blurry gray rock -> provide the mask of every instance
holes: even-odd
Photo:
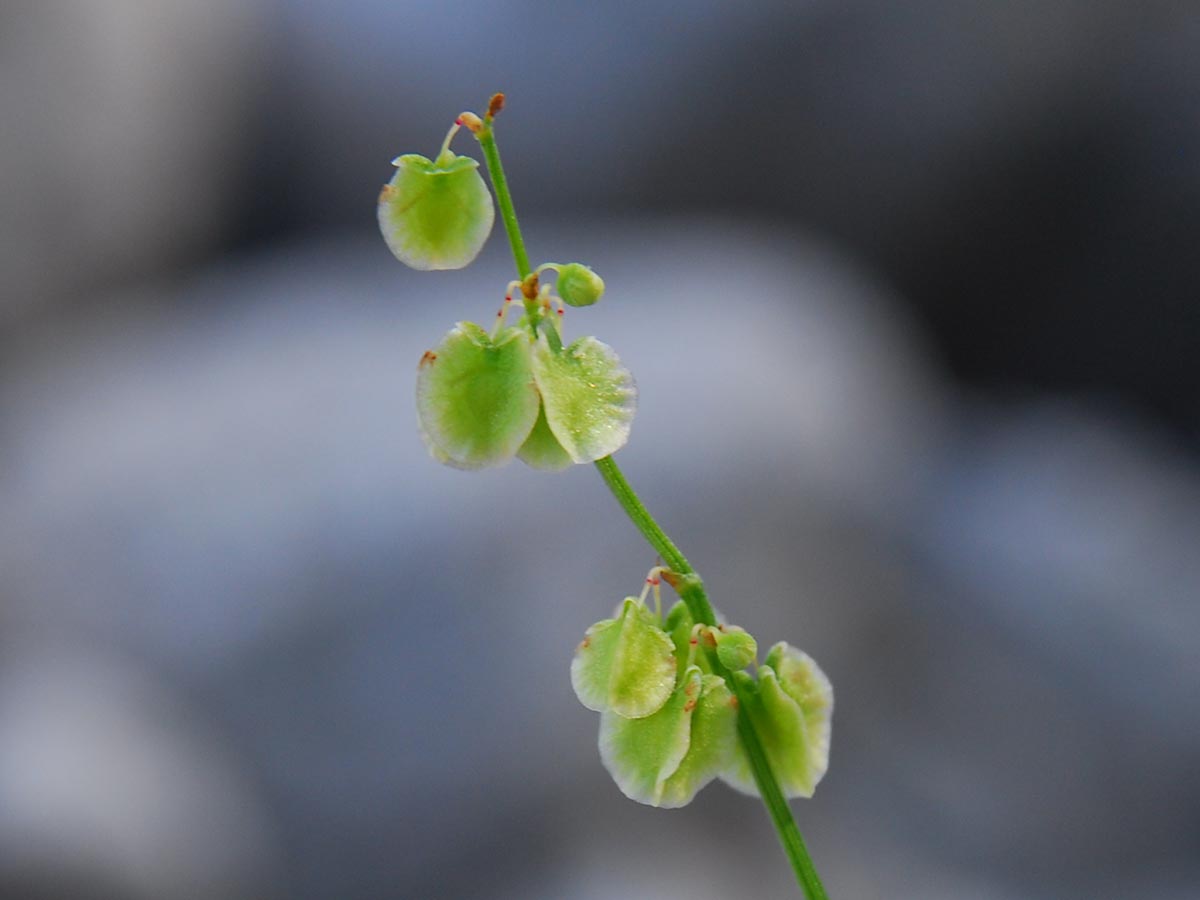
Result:
[[[161,275],[213,252],[234,199],[237,154],[244,149],[245,116],[253,98],[254,70],[264,42],[259,3],[242,0],[178,0],[149,9],[141,0],[106,0],[102,5],[64,0],[16,1],[0,10],[0,170],[0,331],[20,316],[45,312],[69,300],[88,299],[97,284],[129,283]]]
[[[493,316],[511,269],[498,239],[470,270],[430,275],[403,270],[378,241],[309,241],[196,279],[153,314],[126,297],[122,313],[75,322],[24,341],[0,386],[0,626],[98,645],[142,661],[146,678],[176,686],[265,803],[264,831],[279,838],[283,862],[275,888],[285,897],[599,897],[721,895],[752,878],[766,896],[787,895],[790,878],[760,806],[715,785],[679,814],[646,809],[621,798],[597,760],[595,716],[577,705],[565,673],[581,632],[639,585],[654,558],[587,466],[552,476],[520,466],[467,474],[433,464],[417,436],[411,389],[416,361],[457,319]],[[1147,829],[1187,882],[1186,842],[1165,832],[1183,823],[1195,784],[1180,769],[1195,747],[1187,727],[1167,728],[1180,694],[1169,673],[1194,671],[1159,625],[1128,639],[1122,594],[1155,588],[1157,572],[1177,572],[1176,598],[1196,595],[1187,546],[1197,513],[1188,472],[1158,465],[1155,447],[1119,438],[1095,471],[1143,471],[1136,493],[1110,495],[1117,510],[1135,496],[1176,497],[1137,518],[1111,514],[1110,540],[1123,547],[1122,581],[1088,582],[1109,557],[1058,552],[1064,529],[1031,532],[1041,513],[1078,494],[1076,482],[1023,476],[1070,454],[1079,435],[1053,429],[1023,438],[1021,421],[960,412],[884,291],[850,265],[793,233],[691,220],[599,223],[587,229],[530,219],[526,229],[540,259],[583,259],[607,279],[604,302],[566,315],[568,335],[593,333],[615,347],[640,382],[640,411],[620,464],[705,576],[716,604],[767,643],[783,637],[808,649],[832,677],[837,693],[831,772],[814,800],[795,806],[827,880],[850,896],[1092,897],[1096,869],[1133,829]],[[1121,830],[1098,821],[1122,773],[1143,776],[1122,794]],[[1144,845],[1122,865],[1123,878],[1143,879],[1153,855]],[[1184,602],[1141,611],[1191,622]],[[1071,615],[1046,613],[1067,585]],[[1150,692],[1129,691],[1124,672],[1149,679]],[[1020,580],[1032,560],[1047,579]],[[1022,611],[1041,588],[1045,605]],[[987,444],[969,443],[975,421]]]
[[[82,641],[65,641],[30,630],[6,628],[0,656],[0,893],[7,897],[42,897],[219,900],[261,898],[276,879],[277,849],[259,796],[227,749],[198,721],[194,707],[134,663]]]

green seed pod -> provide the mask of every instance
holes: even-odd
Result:
[[[396,173],[380,193],[377,211],[382,234],[393,254],[403,263],[417,270],[461,269],[476,257],[490,233],[495,218],[492,198],[478,170],[479,163],[472,158],[459,156],[447,149],[433,161],[415,153],[395,158]]]
[[[777,673],[780,686],[799,706],[805,718],[808,746],[809,764],[818,781],[827,768],[830,749],[831,719],[834,703],[833,690],[830,680],[810,656],[785,642],[778,642],[770,649],[765,662]]]
[[[671,695],[675,683],[676,666],[672,643],[653,614],[637,598],[627,597],[616,618],[599,622],[588,629],[577,650],[571,666],[571,681],[577,697],[586,708],[601,712],[610,711],[621,717],[635,719],[649,716],[661,709]]]
[[[417,409],[422,435],[435,459],[458,468],[473,469],[503,464],[513,458],[529,436],[538,415],[539,398],[531,372],[531,343],[527,334],[516,328],[503,329],[494,341],[479,325],[462,321],[449,333],[437,349],[426,352],[419,365],[417,381]]]
[[[533,374],[542,397],[548,429],[574,463],[588,463],[612,454],[627,442],[636,407],[636,388],[630,373],[621,363],[612,348],[592,337],[581,338],[560,351],[552,349],[543,333],[534,347]]]
[[[688,750],[675,771],[658,788],[658,801],[655,805],[667,808],[676,808],[689,804],[696,794],[732,763],[737,746],[737,707],[736,702],[724,679],[714,674],[703,675],[700,701],[692,716]]]
[[[697,646],[696,651],[692,653],[693,621],[685,603],[678,600],[668,612],[664,622],[664,628],[674,644],[677,662],[677,679],[681,678],[689,663],[689,656],[692,660],[691,664],[698,665],[706,675],[711,673],[711,667],[707,653]]]
[[[688,669],[678,687],[673,690],[664,705],[651,715],[636,719],[625,718],[611,710],[601,714],[599,742],[601,760],[622,792],[628,797],[639,802],[656,806],[661,803],[666,782],[678,769],[689,749],[693,714],[698,704],[702,688],[702,674],[696,666]]]
[[[605,286],[603,280],[589,267],[579,263],[571,263],[558,268],[556,287],[558,294],[566,304],[575,307],[589,306],[597,302],[604,293]]]
[[[539,406],[538,416],[532,431],[518,452],[518,458],[533,468],[549,471],[559,471],[572,465],[573,461],[551,432],[545,416],[544,408]]]
[[[664,629],[670,637],[674,646],[677,664],[677,678],[681,680],[688,665],[689,654],[698,662],[704,658],[704,654],[690,654],[690,643],[693,624],[689,611],[683,601],[677,601],[668,612],[664,622]]]
[[[749,633],[737,626],[724,626],[709,630],[716,643],[716,651],[721,664],[732,671],[743,669],[751,664],[757,657],[757,643]]]
[[[757,684],[747,673],[735,671],[734,675],[743,691],[744,709],[750,718],[761,741],[772,770],[784,795],[789,798],[810,797],[827,768],[827,740],[822,753],[816,742],[810,740],[806,717],[803,710],[781,687],[775,672],[770,666],[765,665],[760,668]],[[720,777],[737,790],[758,797],[758,791],[749,761],[741,745],[736,748],[732,764],[720,773]]]

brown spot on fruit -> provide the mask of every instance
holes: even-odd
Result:
[[[419,367],[424,367],[428,365],[432,365],[437,359],[437,354],[432,351],[426,351],[420,360]]]
[[[684,708],[684,712],[691,712],[695,708],[697,700],[691,699],[685,704]]]
[[[394,189],[390,184],[385,184],[382,188],[378,197],[378,201],[382,203],[390,199]]]

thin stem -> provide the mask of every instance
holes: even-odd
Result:
[[[808,900],[829,900],[787,803],[772,772],[760,739],[747,713],[746,691],[725,667],[721,665],[714,652],[709,652],[709,658],[715,673],[724,678],[739,700],[738,733],[749,759],[755,780],[783,847]],[[687,606],[694,622],[715,627],[716,618],[700,578],[683,554],[650,514],[610,455],[594,463],[621,507],[677,578],[672,583]],[[489,114],[487,123],[476,133],[486,161],[519,277],[523,280],[530,274],[531,268],[496,144]]]
[[[461,125],[457,120],[450,128],[442,144],[438,155],[435,159],[439,162],[448,153],[451,142],[461,127]]]
[[[642,503],[611,456],[596,461],[595,466],[626,513],[671,570],[681,575],[694,574],[694,569],[679,549],[659,526]],[[715,619],[710,609],[702,622],[714,626]]]
[[[496,143],[492,126],[488,122],[477,135],[491,179],[520,280],[525,278],[531,273],[531,266],[521,233]]]

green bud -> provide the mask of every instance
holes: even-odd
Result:
[[[685,603],[678,600],[668,612],[664,622],[664,629],[670,637],[675,649],[677,664],[677,678],[682,679],[690,657],[708,673],[707,654],[691,652],[691,641],[693,621]]]
[[[709,631],[716,643],[716,651],[721,664],[731,670],[740,670],[750,665],[757,657],[757,643],[749,633],[737,626],[723,626]]]
[[[574,463],[588,463],[612,454],[627,442],[636,407],[636,389],[631,374],[621,363],[612,348],[592,337],[583,337],[560,351],[553,350],[543,333],[533,349],[533,374],[542,397],[546,421],[550,432]]]
[[[571,666],[572,685],[579,700],[587,708],[601,712],[610,711],[621,717],[635,719],[649,716],[661,709],[671,695],[675,683],[676,666],[672,643],[653,614],[636,597],[625,598],[616,618],[599,622],[588,629],[577,650]]]
[[[499,465],[511,460],[528,438],[538,416],[539,398],[531,372],[531,343],[527,334],[516,328],[505,328],[494,340],[477,324],[460,322],[435,350],[426,352],[419,364],[417,382],[417,409],[422,435],[435,459],[458,468],[471,469]]]
[[[757,683],[745,672],[733,673],[742,689],[744,708],[755,728],[774,774],[784,795],[789,798],[810,797],[827,768],[828,740],[821,749],[820,741],[811,739],[805,714],[796,701],[783,690],[773,669],[766,664],[760,668]],[[749,761],[743,748],[738,745],[732,763],[719,776],[737,790],[758,797],[758,791]]]
[[[434,161],[417,154],[405,154],[392,161],[397,171],[380,193],[377,211],[381,231],[392,253],[406,265],[419,270],[461,269],[476,257],[490,233],[495,218],[492,198],[478,170],[479,162],[468,157],[458,156],[446,148]]]
[[[604,293],[605,286],[603,280],[589,267],[579,263],[571,263],[558,268],[556,287],[558,294],[566,304],[575,307],[589,306],[597,302]]]

